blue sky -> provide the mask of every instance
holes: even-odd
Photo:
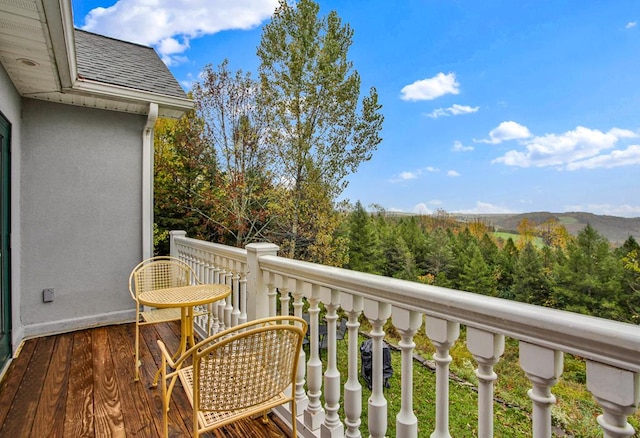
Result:
[[[351,175],[344,197],[367,206],[374,203],[388,210],[427,213],[437,210],[482,214],[539,211],[579,211],[640,218],[640,3],[636,0],[535,0],[504,1],[482,0],[319,0],[322,16],[334,9],[356,32],[349,56],[361,76],[363,95],[372,85],[377,88],[385,120],[381,143],[370,161],[362,164],[356,174]],[[154,47],[186,90],[206,64],[218,65],[228,57],[231,69],[256,72],[259,63],[256,54],[262,27],[275,9],[277,0],[77,0],[73,2],[75,26],[97,33]]]

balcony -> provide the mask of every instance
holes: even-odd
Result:
[[[157,369],[160,355],[155,339],[162,338],[170,348],[178,348],[180,328],[178,322],[143,326],[141,330],[141,382],[134,383],[133,350],[134,323],[95,328],[58,335],[31,339],[25,342],[18,357],[14,359],[0,385],[0,437],[144,437],[155,438],[162,435],[162,402],[159,388],[149,386]],[[218,436],[229,438],[272,438],[282,436],[277,418],[264,426],[261,419],[241,421],[220,430]],[[189,404],[183,391],[179,389],[172,398],[169,419],[169,432],[172,437],[189,436],[192,427]]]
[[[493,436],[495,418],[494,387],[501,377],[494,372],[507,342],[518,344],[519,366],[529,379],[530,416],[524,415],[536,438],[553,436],[552,409],[556,401],[552,388],[562,376],[565,352],[586,361],[586,386],[602,410],[592,420],[601,437],[638,437],[628,418],[637,425],[640,396],[640,327],[632,325],[463,292],[277,257],[277,247],[270,244],[253,244],[241,249],[190,239],[182,231],[171,232],[171,254],[188,262],[204,282],[230,284],[233,294],[215,305],[213,330],[224,329],[255,318],[289,312],[297,315],[308,314],[310,325],[309,349],[303,352],[295,389],[300,437],[385,437],[393,428],[397,437]],[[48,379],[80,383],[94,376],[92,417],[96,425],[109,424],[113,398],[105,395],[117,388],[121,405],[142,400],[141,392],[145,392],[149,421],[159,422],[159,396],[132,384],[133,335],[127,325],[98,329],[91,335],[93,349],[86,348],[79,355],[93,354],[93,369],[78,364],[69,343],[71,338],[88,339],[84,331],[57,337],[54,345],[66,345],[66,353],[51,354],[72,370],[67,373],[39,364],[25,369],[40,382],[14,390],[24,402],[25,410],[37,411],[36,418],[58,419],[60,395],[36,391]],[[462,331],[478,377],[476,412],[460,412],[449,401],[451,351]],[[424,332],[434,347],[435,397],[428,407],[413,398],[415,386],[413,369],[414,339]],[[384,330],[390,324],[399,336],[400,367],[396,365],[394,378],[400,385],[398,400],[388,400],[389,391],[383,388],[382,365]],[[144,369],[143,382],[149,382],[160,360],[152,345],[154,336],[176,340],[176,326],[164,325],[145,335],[149,347],[143,355]],[[373,341],[373,375],[371,391],[361,386],[358,335],[363,330]],[[474,418],[467,434],[450,429],[451,419],[463,416]],[[343,316],[348,319],[346,336],[339,344],[336,338],[337,320]],[[183,432],[179,413],[184,413],[177,398],[172,426]],[[289,420],[284,407],[272,413],[285,430]],[[319,328],[326,320],[326,349],[321,356]],[[434,411],[429,426],[417,420],[425,411]],[[6,390],[11,374],[3,380],[0,400],[5,407]],[[12,418],[0,409],[0,420],[6,428]],[[99,348],[107,342],[112,346],[109,358]],[[12,367],[29,351],[29,341]],[[200,335],[204,337],[205,323],[197,321]],[[41,337],[36,345],[54,343]],[[105,365],[105,360],[113,360],[113,369]],[[400,408],[389,409],[392,402]],[[338,346],[342,353],[338,363]]]

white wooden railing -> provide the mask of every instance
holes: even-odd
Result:
[[[300,436],[360,437],[362,408],[367,409],[369,435],[374,438],[385,437],[389,421],[395,421],[397,437],[408,438],[429,435],[433,438],[449,438],[449,351],[459,336],[460,324],[467,327],[467,347],[477,362],[478,392],[478,437],[493,437],[493,384],[497,376],[493,369],[503,353],[505,336],[519,341],[519,363],[533,386],[528,393],[532,403],[532,428],[534,437],[552,437],[551,408],[556,400],[551,390],[563,371],[563,352],[583,357],[587,364],[587,388],[599,403],[603,413],[597,419],[605,438],[633,437],[635,431],[626,419],[638,409],[640,398],[640,327],[632,325],[454,290],[278,257],[277,246],[265,243],[250,244],[244,250],[188,238],[183,231],[172,231],[171,236],[171,254],[188,262],[205,282],[230,284],[234,293],[225,301],[217,304],[214,313],[214,331],[252,319],[291,311],[301,317],[305,299],[309,303],[310,337],[309,359],[302,351],[297,385],[295,389]],[[418,431],[419,425],[414,413],[412,363],[415,335],[424,322],[427,335],[436,348],[436,408],[435,431]],[[395,419],[388,418],[382,375],[383,326],[390,319],[401,336],[401,408]],[[359,382],[358,347],[359,316],[363,313],[372,326],[369,336],[373,339],[373,378],[372,391],[366,407],[362,406],[362,389]],[[336,360],[336,322],[339,308],[348,316],[348,377],[342,388]],[[318,345],[319,303],[325,306],[328,344],[326,369],[322,369]],[[342,419],[338,414],[342,398],[344,411]]]

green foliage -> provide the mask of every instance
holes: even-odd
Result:
[[[373,223],[373,221],[363,207],[360,202],[357,202],[355,208],[349,218],[349,259],[347,267],[353,270],[377,274],[381,274],[384,266],[384,261],[382,248],[378,232]]]
[[[519,250],[513,238],[502,239],[483,231],[482,223],[472,222],[470,227],[441,220],[442,213],[438,212],[434,217],[400,217],[378,213],[370,218],[359,203],[351,218],[353,240],[349,249],[350,267],[362,271],[447,287],[602,317],[619,321],[637,323],[640,318],[640,247],[632,237],[621,248],[613,249],[608,241],[593,228],[587,225],[575,238],[565,239],[563,229],[552,220],[544,224],[549,245],[538,245],[532,236],[538,226],[529,220],[520,227],[531,236],[525,241],[521,241]],[[366,243],[365,236],[379,236],[385,260],[382,266],[378,264],[376,239],[368,237],[371,243]]]
[[[293,4],[281,0],[270,22],[264,26],[261,41],[257,51],[260,62],[260,85],[257,95],[257,105],[266,110],[264,119],[270,128],[265,139],[266,144],[275,152],[275,168],[283,183],[282,193],[287,194],[280,199],[279,221],[286,239],[286,253],[291,257],[300,255],[300,245],[315,238],[314,224],[319,215],[331,214],[328,201],[334,200],[346,187],[348,174],[356,171],[361,162],[369,160],[381,139],[379,135],[383,122],[376,90],[372,88],[369,95],[360,100],[360,78],[347,57],[354,31],[347,24],[343,25],[336,12],[332,11],[325,17],[318,17],[319,6],[311,0],[302,0]],[[325,225],[337,228],[335,221],[325,221]],[[333,230],[327,229],[324,233],[331,234]]]

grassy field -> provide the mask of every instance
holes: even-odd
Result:
[[[520,235],[515,233],[501,232],[493,232],[492,234],[494,238],[498,239],[499,238],[507,241],[510,237],[516,245],[520,239]],[[544,246],[543,240],[539,237],[535,237],[533,240],[533,244],[537,247],[540,248]]]
[[[495,385],[494,418],[494,432],[496,437],[532,437],[531,420],[531,401],[527,395],[531,384],[518,365],[518,346],[516,341],[508,339],[505,344],[505,353],[495,368],[498,378]],[[586,368],[583,360],[565,354],[563,378],[551,390],[558,400],[552,410],[553,424],[557,428],[555,436],[590,438],[603,436],[595,418],[602,412],[585,386]],[[453,359],[449,370],[457,377],[449,379],[450,403],[449,427],[452,437],[477,437],[477,379],[475,375],[476,362],[465,347],[465,333],[462,328],[460,338],[450,353]],[[435,372],[429,367],[414,359],[414,412],[418,419],[420,437],[430,435],[435,428]],[[401,388],[400,383],[401,360],[399,351],[392,348],[392,360],[394,375],[390,380],[390,387],[384,390],[388,406],[388,436],[395,437],[395,418],[400,409]],[[423,331],[415,337],[416,353],[426,359],[431,359],[435,350]],[[347,378],[347,337],[338,343],[338,365],[343,386]],[[364,381],[360,378],[363,389],[363,410],[361,430],[363,436],[368,436],[367,419],[367,403],[370,393]],[[393,347],[398,341],[398,337],[394,335],[392,327],[388,325],[385,340]],[[640,409],[628,420],[636,430],[640,430]],[[361,330],[365,333],[369,330],[365,321]],[[360,336],[359,344],[367,338]],[[633,437],[640,437],[639,431]],[[326,350],[322,356],[326,360]],[[344,419],[344,412],[339,415]]]

